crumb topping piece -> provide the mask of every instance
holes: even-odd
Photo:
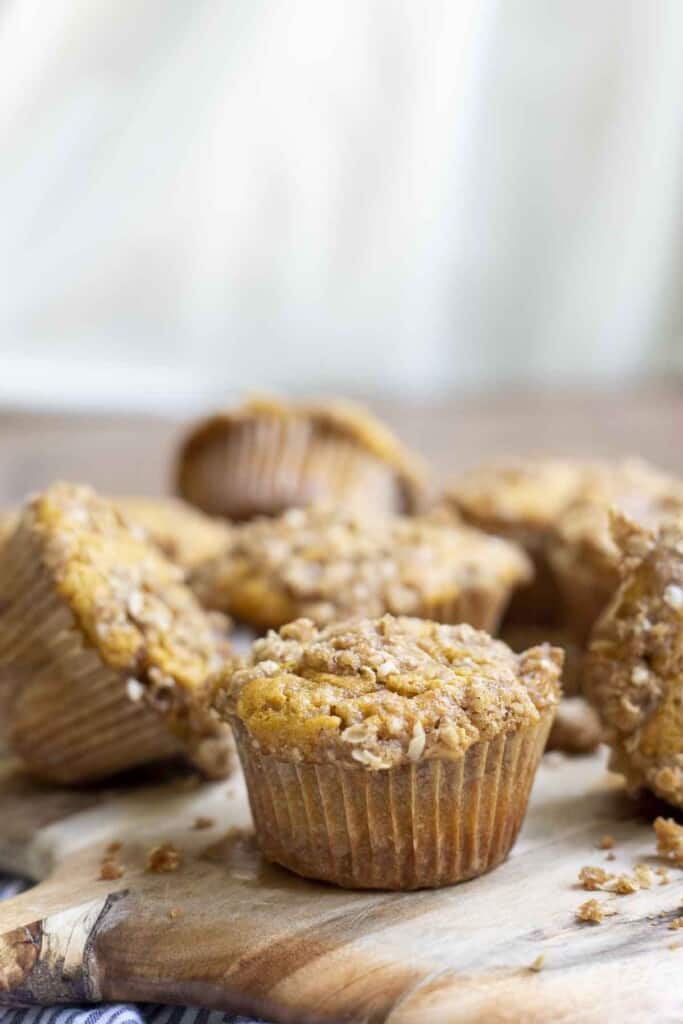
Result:
[[[673,862],[679,867],[683,867],[683,827],[671,818],[664,818],[660,816],[656,818],[653,824],[657,841],[657,853],[662,857]],[[661,873],[666,869],[659,869]]]
[[[591,898],[580,905],[576,912],[577,921],[594,924],[601,924],[604,920],[606,916],[614,916],[616,911],[608,908],[606,904],[599,902],[596,898]]]
[[[334,760],[380,771],[399,763],[435,757],[460,758],[473,743],[538,723],[541,711],[557,704],[563,652],[543,645],[516,656],[505,644],[466,625],[446,626],[423,620],[387,616],[374,620],[351,620],[319,629],[309,620],[300,619],[254,643],[251,655],[216,681],[215,705],[222,714],[240,720],[254,743],[271,753],[286,752],[290,759]]]
[[[587,695],[602,717],[613,752],[612,766],[623,773],[632,788],[645,786],[673,804],[683,807],[683,703],[680,681],[683,676],[683,610],[670,601],[672,588],[683,587],[683,519],[675,519],[662,526],[656,536],[635,527],[622,551],[627,565],[626,574],[615,595],[595,628],[585,665],[584,676]]]
[[[171,873],[176,871],[180,866],[182,858],[179,850],[171,842],[167,842],[154,847],[148,852],[146,870],[152,873]]]
[[[423,518],[394,517],[387,519],[368,519],[327,507],[291,510],[276,518],[255,520],[236,528],[226,554],[198,569],[191,582],[203,604],[249,619],[261,617],[277,627],[299,616],[324,624],[353,615],[375,617],[387,612],[397,615],[412,615],[456,601],[463,593],[496,588],[509,589],[532,578],[532,566],[523,551],[511,543],[460,525]]]
[[[130,673],[128,691],[131,701],[140,698],[139,687],[148,683],[161,695],[177,686],[195,689],[220,665],[227,648],[217,630],[217,623],[205,614],[182,580],[182,572],[135,530],[113,504],[100,498],[89,487],[57,483],[27,504],[19,526],[39,542],[44,563],[50,568],[58,591],[70,607],[87,637],[110,666]]]

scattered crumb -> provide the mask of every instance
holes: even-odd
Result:
[[[655,869],[657,875],[660,876],[660,885],[665,885],[670,883],[670,877],[667,869],[663,867],[659,867]]]
[[[110,859],[106,859],[101,863],[99,879],[102,880],[114,880],[120,878],[124,873],[124,868],[120,863]]]
[[[244,826],[231,826],[224,834],[224,838],[229,840],[236,839],[244,839],[252,837],[254,834],[254,830],[252,827]]]
[[[172,843],[165,843],[154,847],[149,852],[147,858],[147,870],[154,873],[161,873],[174,872],[179,868],[181,861],[181,857],[180,852],[176,849]]]
[[[528,969],[533,972],[539,972],[543,967],[545,960],[545,954],[541,954],[529,965]]]
[[[579,873],[579,880],[586,891],[594,891],[602,888],[613,876],[600,867],[584,866]]]
[[[683,928],[683,917],[679,917],[671,921],[668,926],[669,930],[679,930]]]
[[[640,885],[637,877],[632,877],[625,874],[612,877],[604,886],[604,890],[613,892],[619,895],[626,895],[634,893],[640,889]]]
[[[678,943],[670,943],[668,947],[670,950],[674,951],[680,948],[680,944]]]
[[[651,889],[654,879],[654,874],[651,868],[647,865],[643,863],[637,863],[634,867],[634,876],[641,889]]]
[[[653,825],[657,839],[657,851],[659,855],[674,862],[679,866],[683,868],[683,827],[670,818],[657,817]]]
[[[108,844],[105,850],[106,854],[112,854],[117,852],[121,850],[123,845],[122,842],[117,840],[118,841],[113,841]]]
[[[616,859],[616,855],[613,851],[609,851],[607,854],[606,859],[608,861],[613,861]]]
[[[195,820],[193,824],[192,828],[196,830],[201,830],[211,828],[215,824],[215,820],[213,818],[206,816],[198,816]]]
[[[615,844],[613,836],[605,833],[598,844],[598,848],[604,850],[612,850]]]
[[[180,915],[180,909],[176,907],[169,909],[168,916],[170,920],[176,920]]]
[[[597,899],[591,898],[580,905],[576,912],[576,919],[581,922],[585,922],[595,924],[601,924],[606,916],[613,916],[617,911],[608,909],[604,903],[600,903]]]

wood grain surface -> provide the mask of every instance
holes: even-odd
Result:
[[[683,942],[667,925],[682,913],[683,872],[671,869],[672,883],[624,896],[585,893],[577,884],[577,872],[586,864],[600,864],[613,871],[631,871],[635,861],[657,865],[650,809],[627,799],[618,780],[605,771],[603,754],[574,760],[553,753],[543,759],[523,832],[508,862],[487,876],[444,890],[401,894],[344,891],[300,879],[262,860],[250,831],[248,807],[241,778],[194,787],[185,780],[68,792],[37,786],[7,766],[0,787],[0,866],[30,874],[40,884],[0,906],[0,1001],[6,1003],[117,1000],[155,1000],[261,1013],[275,1020],[431,1022],[659,1022],[683,1020]],[[183,855],[177,872],[154,874],[144,869],[150,847],[171,840]],[[574,911],[591,894],[618,912],[599,926],[577,923]],[[124,875],[112,882],[98,879],[106,845],[119,840]],[[597,847],[604,832],[614,835],[616,860],[611,864]],[[199,817],[212,818],[211,828],[194,828]],[[544,958],[540,972],[530,969],[539,956]]]

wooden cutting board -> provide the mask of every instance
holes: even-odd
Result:
[[[683,871],[671,870],[671,883],[625,896],[586,893],[576,885],[578,869],[589,863],[629,871],[637,860],[656,864],[650,809],[627,799],[617,779],[606,772],[602,755],[574,760],[547,754],[538,775],[525,828],[508,862],[488,876],[448,889],[405,894],[348,892],[302,880],[263,861],[250,833],[248,807],[241,779],[194,786],[186,779],[71,792],[39,787],[5,763],[0,780],[0,866],[36,878],[38,886],[0,905],[0,999],[4,1004],[127,1000],[189,1003],[258,1014],[277,1021],[388,1021],[394,1024],[449,1022],[662,1022],[683,1020],[683,933],[667,928],[683,911]],[[182,864],[174,873],[158,874],[144,870],[150,847],[171,840],[183,854]],[[619,912],[599,926],[577,923],[574,910],[592,894]],[[106,845],[119,840],[125,873],[114,881],[97,880]],[[606,864],[606,851],[595,848],[605,832],[614,835],[616,860]],[[194,828],[199,817],[213,819],[211,827]],[[530,968],[542,956],[541,970]]]

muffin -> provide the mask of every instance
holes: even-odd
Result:
[[[583,644],[587,641],[593,626],[619,583],[619,552],[611,536],[609,525],[609,511],[613,506],[644,527],[653,527],[677,509],[683,509],[683,482],[640,460],[631,459],[602,469],[594,474],[590,491],[574,502],[562,515],[555,535],[548,548],[548,558],[559,585],[565,621],[578,642]]]
[[[632,791],[643,787],[683,809],[683,693],[680,685],[683,674],[683,519],[663,525],[657,534],[635,526],[627,530],[621,522],[615,538],[624,558],[624,577],[594,630],[585,663],[584,686],[586,694],[601,716],[612,751],[611,767],[624,774]]]
[[[326,501],[358,511],[376,514],[411,513],[417,510],[424,497],[425,474],[416,457],[406,451],[390,431],[366,412],[345,402],[287,404],[273,399],[257,399],[234,410],[220,412],[194,426],[180,448],[177,472],[177,490],[182,497],[210,514],[241,521],[259,515],[275,515],[288,508],[305,506],[315,501]]]
[[[8,746],[34,774],[54,782],[73,783],[97,779],[155,759],[185,752],[199,768],[213,775],[224,775],[230,767],[231,743],[229,732],[208,712],[206,678],[221,665],[229,650],[216,621],[206,615],[182,580],[182,571],[130,527],[117,508],[86,487],[57,483],[25,505],[17,528],[0,550],[0,727]]]
[[[349,512],[314,506],[304,509],[293,509],[276,518],[255,520],[234,528],[231,544],[223,555],[202,567],[190,578],[193,588],[204,606],[221,610],[258,629],[277,628],[298,617],[308,617],[320,625],[352,616],[378,617],[386,612],[423,617],[443,622],[466,622],[493,632],[514,588],[530,578],[532,567],[524,552],[513,544],[466,527],[419,517],[397,517],[365,520]]]
[[[247,783],[257,838],[265,857],[301,875],[353,888],[412,889],[456,883],[484,873],[504,860],[515,840],[558,700],[562,653],[546,645],[516,656],[506,645],[466,625],[450,626],[388,615],[376,620],[351,620],[319,629],[307,619],[298,620],[256,642],[249,657],[219,678],[214,703],[220,714],[232,724]]]
[[[492,463],[469,470],[447,488],[444,497],[446,505],[455,510],[467,522],[483,530],[512,540],[523,546],[534,562],[535,573],[530,583],[516,592],[510,606],[508,619],[516,625],[560,625],[562,620],[558,588],[547,558],[547,548],[562,514],[590,483],[595,468],[593,464],[557,458],[544,458]]]
[[[152,498],[142,497],[122,497],[111,499],[117,507],[131,522],[144,530],[149,540],[153,542],[165,556],[188,572],[225,550],[230,540],[230,526],[223,520],[210,517],[180,499],[169,497]]]

